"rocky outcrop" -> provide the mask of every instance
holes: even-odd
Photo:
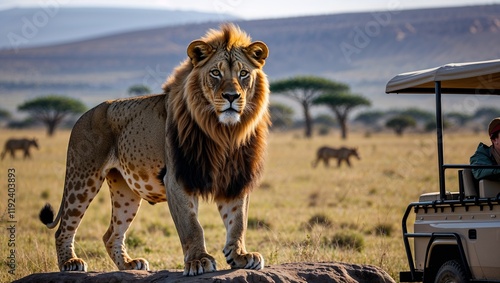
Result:
[[[289,263],[278,265],[266,266],[266,268],[260,271],[248,270],[224,270],[193,277],[187,277],[183,276],[181,271],[176,270],[152,271],[135,271],[99,272],[63,272],[33,274],[13,282],[22,283],[33,283],[38,282],[57,283],[61,282],[82,283],[104,283],[149,282],[167,283],[174,282],[232,282],[236,283],[251,282],[290,282],[305,283],[316,282],[320,283],[324,282],[367,283],[393,283],[395,282],[385,271],[378,267],[370,265],[362,265],[334,262],[324,262],[320,263]]]

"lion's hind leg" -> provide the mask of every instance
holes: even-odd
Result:
[[[264,268],[264,258],[259,252],[247,252],[245,246],[245,238],[248,216],[247,217],[249,200],[248,194],[244,196],[233,200],[217,201],[218,208],[226,229],[226,243],[223,252],[227,262],[233,270],[238,268],[260,270]]]
[[[112,208],[112,214],[109,228],[103,237],[103,241],[106,247],[106,250],[118,269],[123,270],[149,270],[149,265],[148,261],[142,258],[132,259],[127,253],[125,245],[125,235],[133,220],[141,204],[141,197],[136,194],[131,190],[122,176],[117,170],[111,170],[106,177],[110,191]]]
[[[74,178],[67,177],[62,205],[61,218],[61,222],[55,235],[56,241],[56,248],[58,257],[59,267],[61,271],[87,271],[87,263],[82,259],[77,257],[74,250],[74,239],[78,228],[87,208],[98,192],[102,183],[102,179],[87,172],[86,177],[77,181],[67,181]]]

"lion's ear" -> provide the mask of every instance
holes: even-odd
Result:
[[[187,49],[187,54],[191,60],[192,64],[195,65],[209,57],[213,52],[214,51],[213,47],[206,43],[206,42],[199,40],[197,40],[190,43]]]
[[[264,65],[265,61],[265,60],[268,56],[269,52],[267,45],[263,42],[259,41],[256,41],[248,46],[245,50],[247,55],[250,59],[254,60],[260,64],[260,65]]]

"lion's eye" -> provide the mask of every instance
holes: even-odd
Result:
[[[210,75],[214,77],[218,78],[222,75],[221,74],[220,70],[216,69],[214,69],[210,71]]]
[[[241,70],[239,76],[240,74],[240,78],[242,78],[242,79],[247,77],[249,76],[249,72],[245,70]]]

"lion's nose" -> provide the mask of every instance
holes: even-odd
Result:
[[[232,103],[232,102],[240,97],[240,94],[238,93],[223,93],[222,96],[224,98],[229,102]]]

